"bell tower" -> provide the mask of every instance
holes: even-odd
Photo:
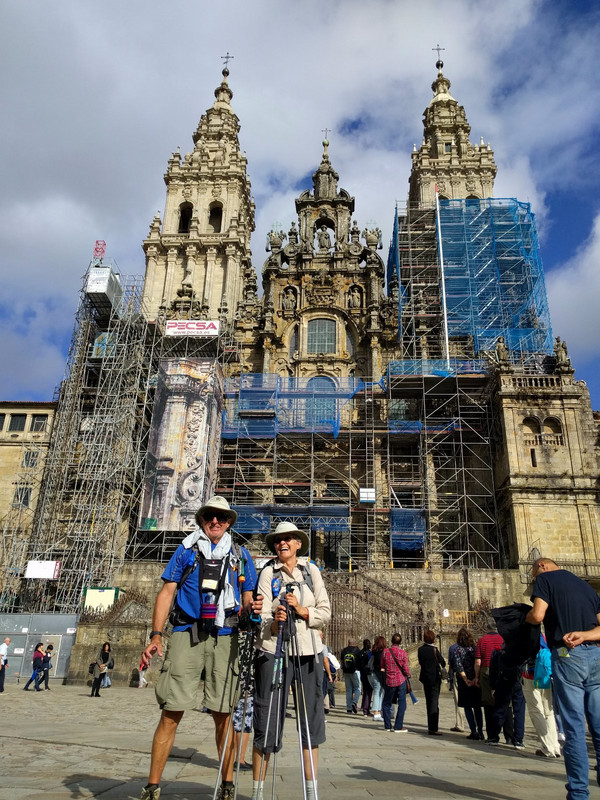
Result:
[[[497,171],[492,148],[481,139],[480,145],[473,145],[469,139],[471,128],[467,120],[465,110],[450,94],[450,82],[442,73],[443,61],[438,60],[436,64],[438,71],[436,80],[432,83],[433,97],[424,113],[423,122],[424,130],[423,141],[418,151],[415,144],[412,155],[412,168],[409,180],[409,201],[421,207],[431,207],[435,205],[435,186],[437,185],[440,198],[455,199],[475,198],[480,199],[492,197],[494,180]]]
[[[253,273],[250,263],[250,237],[254,227],[254,204],[247,172],[247,159],[240,150],[238,134],[241,125],[230,104],[233,93],[228,85],[229,70],[225,67],[222,72],[223,80],[215,90],[215,101],[202,117],[193,136],[194,150],[182,157],[178,150],[169,159],[164,179],[167,189],[163,221],[157,213],[151,224],[149,233],[143,245],[146,256],[144,299],[150,317],[216,319],[227,325],[232,325],[238,304],[242,298],[244,283],[251,279]]]

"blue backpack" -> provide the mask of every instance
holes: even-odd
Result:
[[[534,687],[540,689],[547,689],[551,687],[551,677],[552,673],[551,662],[551,657],[550,650],[544,647],[539,650],[535,660],[533,681],[534,683]]]

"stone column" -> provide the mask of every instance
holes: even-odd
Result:
[[[174,286],[175,282],[175,276],[177,256],[178,251],[176,247],[170,247],[167,252],[166,262],[165,285],[165,289],[164,293],[165,297],[165,304],[168,305],[174,300],[175,296]]]
[[[184,277],[182,282],[182,286],[192,287],[194,282],[195,262],[197,251],[196,245],[191,245],[186,248],[186,256],[187,260],[186,264]]]
[[[202,305],[208,307],[209,311],[209,316],[214,315],[216,316],[217,310],[212,306],[211,301],[215,276],[215,265],[217,252],[217,248],[215,246],[207,248],[207,255],[206,270],[202,301]]]

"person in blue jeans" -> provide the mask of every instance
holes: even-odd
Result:
[[[404,717],[406,709],[407,681],[410,677],[410,672],[407,652],[399,647],[403,639],[400,634],[396,633],[392,637],[392,644],[390,648],[386,648],[382,653],[381,662],[385,670],[385,687],[382,706],[382,712],[385,730],[389,732],[399,732],[404,733],[408,732],[404,725]],[[393,728],[392,730],[391,709],[395,702],[398,706]]]
[[[535,580],[531,597],[534,604],[525,621],[533,624],[544,622],[546,638],[551,651],[554,692],[566,737],[563,753],[567,778],[567,800],[581,800],[589,797],[589,764],[586,739],[586,722],[590,732],[596,756],[596,776],[600,785],[598,766],[600,762],[600,598],[590,585],[570,572],[562,569],[551,559],[541,557],[533,562],[532,572]]]
[[[347,647],[341,651],[340,660],[344,676],[346,692],[346,709],[347,713],[358,714],[358,703],[361,691],[361,681],[359,668],[360,662],[360,652],[355,639],[349,639]]]

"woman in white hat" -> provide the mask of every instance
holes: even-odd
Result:
[[[259,578],[258,593],[263,596],[262,623],[255,668],[253,779],[253,800],[262,800],[264,779],[270,754],[279,750],[281,746],[285,707],[290,685],[300,677],[301,686],[293,686],[300,720],[304,767],[308,799],[314,797],[317,777],[318,746],[325,741],[325,722],[322,691],[323,673],[322,642],[318,632],[329,622],[331,614],[330,602],[319,569],[307,559],[298,560],[308,552],[309,542],[307,535],[290,522],[281,522],[265,539],[267,545],[276,556],[274,562],[263,569]],[[286,622],[288,614],[293,614],[297,633],[287,645],[290,658],[283,661],[281,700],[271,699],[279,623]]]

